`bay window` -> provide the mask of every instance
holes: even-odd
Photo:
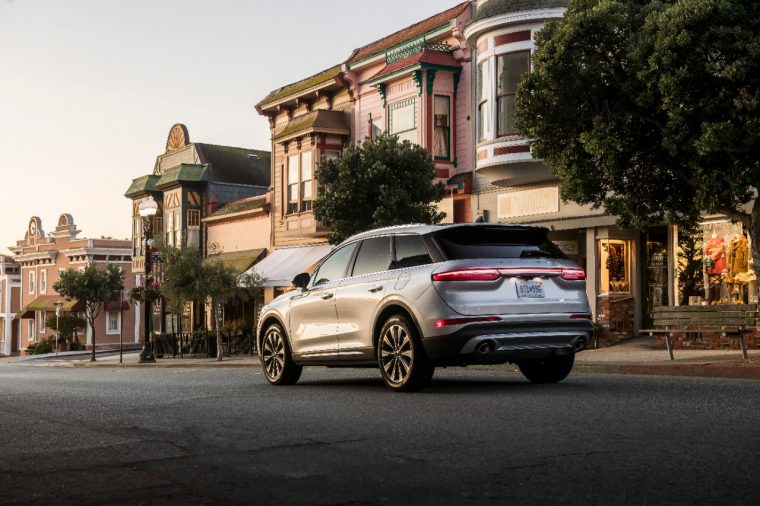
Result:
[[[479,143],[486,139],[486,135],[489,130],[490,120],[489,107],[488,103],[490,92],[490,76],[489,61],[487,59],[478,65],[478,81],[477,92],[478,107],[477,138]]]
[[[514,125],[515,101],[517,86],[522,75],[530,71],[530,50],[504,54],[497,57],[497,114],[498,120],[497,135],[501,137],[516,133]]]
[[[298,166],[299,160],[299,154],[288,156],[287,181],[287,214],[298,213],[298,190],[299,184],[298,180],[299,170]]]
[[[314,195],[313,176],[313,151],[304,151],[289,156],[286,178],[287,209],[286,214],[292,214],[308,211],[312,209],[312,203]]]
[[[312,183],[313,176],[312,159],[312,151],[306,151],[301,153],[300,181],[301,187],[300,200],[301,198],[301,212],[309,211],[312,207],[313,190]]]
[[[434,125],[433,148],[433,155],[435,159],[444,160],[448,160],[450,156],[450,97],[447,96],[435,95],[434,100]]]

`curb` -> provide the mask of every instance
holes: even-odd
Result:
[[[578,364],[573,368],[574,372],[597,374],[621,374],[667,376],[695,377],[714,378],[760,380],[760,366],[753,364],[730,363],[670,364],[659,364],[643,363],[621,364],[599,363],[601,364]]]

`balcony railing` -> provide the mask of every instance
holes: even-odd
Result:
[[[448,44],[432,42],[422,40],[406,46],[390,51],[386,54],[386,65],[400,60],[417,53],[425,51],[452,53],[456,48]]]

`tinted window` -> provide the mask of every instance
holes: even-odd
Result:
[[[353,276],[364,274],[389,270],[391,263],[390,237],[379,237],[365,240],[362,243],[357,256],[353,271]]]
[[[431,259],[421,236],[415,235],[409,235],[405,236],[395,236],[395,247],[396,259],[392,268],[401,268],[418,266],[432,263]]]
[[[332,253],[320,266],[314,275],[312,285],[315,286],[345,277],[348,265],[351,258],[356,247],[357,243],[352,243],[341,248]]]
[[[456,227],[440,231],[433,236],[448,259],[507,258],[567,258],[547,237],[547,230],[538,228],[515,229],[506,227]]]

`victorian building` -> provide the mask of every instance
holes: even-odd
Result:
[[[295,275],[306,270],[331,250],[327,242],[328,230],[314,219],[311,205],[319,190],[313,172],[322,159],[337,156],[348,142],[360,142],[387,131],[426,148],[434,159],[437,180],[448,184],[449,194],[441,205],[449,221],[471,221],[472,141],[470,90],[470,52],[462,32],[470,18],[470,2],[465,2],[353,51],[345,62],[307,78],[274,90],[257,105],[258,112],[269,119],[272,138],[272,254],[254,267],[265,279],[267,301],[288,286]]]
[[[15,317],[20,323],[17,327],[17,335],[5,343],[7,354],[15,353],[25,350],[28,346],[56,333],[47,324],[46,319],[55,313],[57,304],[66,312],[84,310],[78,301],[66,299],[55,292],[53,285],[59,278],[61,273],[68,269],[82,270],[91,265],[104,267],[108,264],[116,264],[124,273],[125,294],[134,286],[131,270],[131,243],[127,240],[77,238],[79,232],[70,214],[61,214],[54,231],[45,234],[40,218],[34,216],[29,220],[24,239],[9,248],[13,254],[13,264],[5,262],[3,266],[11,271],[15,280],[12,290],[19,293],[17,307],[10,293],[11,300],[5,299],[13,312],[18,307]],[[95,347],[115,345],[122,339],[126,343],[139,343],[141,338],[138,314],[122,295],[122,303],[116,302],[105,305],[103,312],[95,319],[95,330],[86,325],[84,345],[92,347],[93,329],[96,336]]]
[[[145,232],[150,233],[153,241],[176,247],[185,245],[202,249],[205,255],[208,242],[202,220],[226,203],[249,197],[266,194],[270,184],[270,153],[265,151],[203,143],[191,142],[187,128],[181,124],[176,124],[171,127],[167,138],[165,152],[157,156],[152,173],[134,179],[124,195],[133,201],[132,224],[132,268],[136,276],[134,282],[142,285],[145,269],[146,241]],[[153,309],[153,329],[157,331],[181,328],[189,330],[201,325],[202,312],[189,307],[185,312],[180,326],[176,315],[166,315],[160,306]],[[139,204],[151,196],[158,205],[158,211],[147,225],[139,214]]]

